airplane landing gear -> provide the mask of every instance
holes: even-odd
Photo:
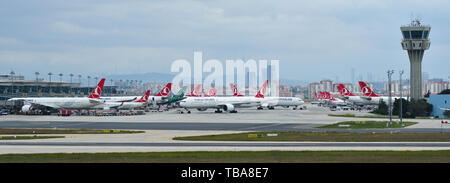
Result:
[[[218,109],[214,112],[217,113],[222,113],[222,111]]]

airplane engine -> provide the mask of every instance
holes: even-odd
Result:
[[[235,109],[234,105],[230,104],[224,104],[226,105],[222,108],[226,111],[234,111]]]
[[[206,111],[208,109],[206,108],[197,108],[198,111]]]
[[[21,110],[21,111],[26,113],[27,112],[31,110],[32,108],[32,106],[28,104],[26,105],[24,105]]]

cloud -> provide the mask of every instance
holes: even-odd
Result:
[[[438,40],[443,49],[450,44],[450,39],[446,34],[450,28],[445,22],[449,21],[448,2],[436,0],[425,3],[421,1],[336,0],[314,1],[283,1],[279,2],[258,0],[232,2],[228,1],[204,1],[182,0],[158,1],[109,1],[82,0],[69,3],[61,3],[55,1],[26,4],[10,2],[5,12],[8,16],[0,17],[0,21],[4,28],[0,30],[1,61],[15,67],[31,67],[26,65],[15,64],[14,62],[44,65],[43,69],[66,69],[61,66],[69,66],[75,72],[97,72],[88,65],[97,62],[102,73],[112,71],[116,64],[119,72],[160,72],[169,72],[170,64],[173,60],[180,59],[192,60],[193,51],[202,51],[206,59],[279,59],[283,77],[311,80],[330,75],[340,75],[342,80],[348,78],[349,67],[355,67],[360,72],[376,72],[384,75],[386,69],[407,68],[407,57],[400,46],[401,33],[398,26],[408,23],[410,13],[419,10],[426,23],[434,26],[431,33],[432,45],[426,56],[434,59],[445,60],[445,50],[434,47]],[[16,8],[28,9],[21,14]],[[438,73],[446,73],[439,70],[432,70]],[[448,68],[445,62],[441,68]],[[377,63],[369,66],[368,63]]]
[[[98,35],[99,35],[105,32],[98,29],[90,28],[83,27],[72,23],[66,22],[56,22],[51,25],[51,27],[55,30],[63,33],[70,34],[79,34]]]
[[[0,37],[0,46],[14,46],[23,44],[23,42],[16,39],[16,38]]]

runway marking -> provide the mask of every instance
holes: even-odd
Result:
[[[407,147],[443,147],[450,148],[450,143],[446,142],[152,142],[148,143],[136,142],[137,143],[129,142],[123,142],[125,143],[117,142],[48,142],[24,142],[0,141],[0,146],[111,146],[109,147],[118,146],[141,147],[206,147],[210,146],[223,147],[403,147],[402,151],[409,148]]]

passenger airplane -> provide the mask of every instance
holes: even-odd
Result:
[[[323,92],[324,98],[325,99],[330,103],[333,105],[346,105],[345,101],[341,100],[342,99],[332,97],[330,93],[328,92]]]
[[[96,87],[88,97],[41,97],[19,98],[12,98],[7,101],[15,101],[20,100],[24,101],[25,106],[22,106],[22,112],[27,112],[34,108],[42,107],[47,107],[55,109],[87,109],[104,103],[104,100],[100,99],[100,96],[102,92],[105,80],[105,78],[102,78]]]
[[[196,97],[189,97],[181,101],[180,102],[180,106],[186,109],[190,114],[189,108],[195,108],[200,111],[204,111],[208,109],[208,108],[212,108],[216,109],[215,113],[222,113],[222,110],[232,113],[236,113],[236,108],[241,108],[256,107],[262,104],[268,81],[266,80],[262,87],[258,92],[255,97],[200,97],[202,98]]]
[[[345,86],[345,85],[341,83],[339,84],[338,84],[337,88],[341,96],[345,99],[356,105],[376,105],[379,103],[374,103],[378,101],[370,100],[369,100],[365,97],[355,95],[348,90]]]
[[[147,104],[149,98],[150,90],[147,90],[145,94],[138,100],[134,101],[123,101],[121,102],[109,101],[99,105],[92,107],[94,109],[101,109],[105,110],[114,109],[123,109],[127,110],[145,107]]]
[[[384,96],[380,96],[374,93],[372,89],[364,82],[363,81],[359,81],[359,83],[362,93],[363,91],[363,96],[360,97],[363,98],[367,100],[371,101],[374,103],[378,104],[382,101],[383,101],[387,103],[389,99],[389,97]],[[395,100],[396,99],[400,99],[400,97],[391,97],[393,103]],[[403,99],[407,100],[407,97],[403,97]]]
[[[178,102],[186,98],[185,95],[185,93],[187,86],[183,86],[178,92],[178,93],[167,99],[167,101],[165,101],[157,103],[159,105],[167,105]]]
[[[168,96],[171,90],[172,83],[168,83],[165,87],[161,89],[161,91],[157,94],[153,96],[149,96],[148,103],[153,103],[153,102],[157,103],[162,101],[168,98]],[[139,98],[141,96],[119,96],[117,97],[100,97],[107,102],[130,102],[135,100]]]
[[[262,109],[265,107],[269,109],[274,109],[275,106],[281,106],[287,108],[288,108],[291,106],[295,107],[292,109],[296,110],[298,106],[305,104],[303,103],[305,102],[301,99],[296,97],[264,97],[262,104],[259,107],[258,105],[258,109]],[[239,96],[237,97],[245,96],[241,94],[233,83],[230,83],[230,86],[233,92],[233,96]]]

